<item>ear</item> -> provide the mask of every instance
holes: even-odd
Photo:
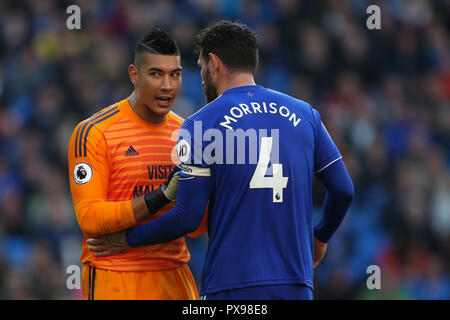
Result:
[[[138,69],[135,65],[131,64],[129,67],[128,71],[130,79],[134,86],[136,87],[138,83]]]
[[[211,73],[213,74],[217,73],[222,63],[220,59],[216,54],[212,53],[208,53],[208,57],[209,59],[208,64],[210,68]]]

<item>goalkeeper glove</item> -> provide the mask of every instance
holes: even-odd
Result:
[[[176,165],[170,173],[168,178],[162,186],[156,190],[144,196],[145,202],[150,214],[152,215],[154,214],[167,204],[176,199],[177,190],[178,188],[179,176],[181,169],[180,165]]]

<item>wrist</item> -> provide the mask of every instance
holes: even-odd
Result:
[[[144,196],[144,200],[146,204],[149,214],[152,215],[154,214],[171,201],[164,195],[163,188],[158,188],[158,189]]]

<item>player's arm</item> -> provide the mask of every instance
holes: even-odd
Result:
[[[138,223],[144,220],[150,215],[156,214],[157,212],[172,201],[176,199],[179,179],[179,174],[181,169],[178,165],[173,168],[164,184],[157,189],[145,195],[131,200],[132,209],[136,223]]]
[[[186,235],[191,238],[196,238],[204,234],[208,231],[208,224],[207,226],[208,220],[208,213],[207,215],[209,203],[209,201],[206,207],[205,213],[203,217],[203,219],[200,225],[195,231],[188,234]]]
[[[171,241],[193,232],[199,227],[205,214],[205,210],[207,206],[210,193],[210,177],[198,177],[188,176],[181,174],[179,185],[179,190],[176,203],[174,207],[163,215],[147,223],[127,229],[127,230],[106,235],[102,237],[88,239],[89,250],[96,252],[94,256],[103,257],[112,255],[127,251],[130,247],[149,245]]]
[[[316,175],[321,182],[323,183],[327,190],[325,201],[323,206],[321,219],[314,228],[314,237],[323,243],[327,243],[330,239],[341,223],[350,205],[354,195],[354,187],[350,177],[341,158]]]
[[[174,207],[163,215],[152,221],[129,229],[125,232],[120,232],[107,235],[103,237],[87,239],[90,246],[89,250],[96,251],[95,255],[101,257],[119,253],[128,250],[129,246],[140,246],[171,241],[187,234],[192,233],[198,228],[204,218],[210,194],[210,183],[211,169],[204,165],[195,166],[189,164],[189,158],[192,160],[190,163],[199,163],[197,159],[190,157],[195,157],[196,152],[190,152],[191,147],[187,146],[188,141],[184,140],[180,131],[179,143],[177,145],[177,152],[183,165],[183,173],[180,174],[180,178],[177,195],[177,200]],[[183,124],[182,129],[189,126],[188,121]],[[182,150],[187,151],[183,154]]]
[[[140,246],[166,242],[171,241],[195,231],[200,225],[205,214],[206,209],[210,193],[210,177],[194,177],[181,174],[179,185],[179,192],[175,206],[165,214],[150,222],[131,228],[126,231],[126,239],[129,246]]]
[[[316,175],[326,188],[327,193],[322,213],[322,218],[314,229],[314,237],[323,243],[328,242],[332,235],[336,230],[342,221],[353,198],[354,193],[353,184],[349,176],[339,151],[325,127],[317,110],[311,109],[313,113],[315,132],[314,161],[314,170]]]
[[[314,228],[314,268],[321,261],[326,251],[327,244],[330,239],[341,223],[349,207],[354,195],[354,188],[338,149],[332,139],[321,120],[319,113],[313,109],[316,130],[315,135],[315,147],[314,164],[315,174],[327,189],[327,193],[320,220]]]
[[[339,159],[321,172],[317,174],[317,176],[321,182],[326,186],[327,192],[321,218],[314,228],[314,250],[313,267],[315,268],[323,258],[327,248],[327,244],[330,239],[341,223],[349,207],[354,195],[354,189],[353,184],[341,159]]]
[[[95,252],[95,256],[100,257],[104,257],[128,251],[132,246],[148,245],[176,239],[184,235],[192,237],[196,237],[207,231],[207,212],[209,193],[209,178],[199,177],[186,177],[187,181],[181,179],[179,188],[182,189],[177,194],[177,201],[174,208],[151,222],[122,231],[117,232],[94,238],[89,238],[87,241],[90,250]]]
[[[73,132],[69,146],[68,156],[70,185],[74,206],[78,223],[83,233],[87,236],[93,237],[123,230],[136,224],[158,210],[171,200],[164,198],[163,190],[159,189],[147,196],[125,201],[107,201],[107,193],[110,173],[106,142],[102,133],[94,125],[88,135],[83,132],[83,121]]]

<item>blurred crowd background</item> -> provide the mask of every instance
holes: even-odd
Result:
[[[66,285],[68,265],[79,265],[82,236],[76,221],[68,184],[67,145],[75,124],[98,110],[128,96],[132,89],[126,68],[132,62],[134,46],[153,27],[165,28],[178,43],[182,53],[183,82],[173,110],[186,118],[205,104],[200,75],[193,52],[193,37],[198,30],[216,20],[227,19],[246,23],[257,33],[260,43],[260,65],[257,77],[258,83],[305,100],[318,109],[331,135],[341,151],[356,188],[356,197],[342,225],[330,242],[326,256],[315,272],[315,299],[450,299],[450,90],[449,1],[393,0],[389,1],[339,0],[310,1],[282,0],[191,0],[137,1],[76,0],[2,1],[0,5],[0,299],[81,299],[81,290],[69,290]],[[191,267],[198,284],[207,242],[206,235],[187,242],[192,256]],[[81,30],[68,30],[66,7],[75,3],[81,7]],[[366,8],[373,3],[381,8],[381,30],[368,30]],[[381,272],[381,290],[368,290],[366,283],[369,265],[379,265]],[[315,219],[319,217],[325,191],[317,181],[314,186]]]

